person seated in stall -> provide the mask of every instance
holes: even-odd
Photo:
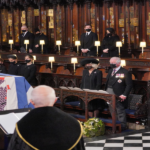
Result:
[[[21,73],[21,75],[25,77],[28,82],[31,84],[29,85],[36,86],[37,86],[36,71],[36,67],[33,63],[33,56],[29,54],[28,53],[25,57],[25,59],[26,65],[22,66]]]
[[[6,69],[3,63],[4,63],[4,61],[1,57],[0,60],[0,73],[7,73],[6,70]]]
[[[102,83],[102,72],[96,68],[98,68],[99,61],[97,59],[91,58],[88,58],[84,59],[79,63],[84,67],[86,68],[83,70],[83,74],[81,84],[81,89],[99,90],[101,89]],[[99,109],[100,110],[102,109],[104,105],[104,101],[99,99],[98,99],[91,101],[89,104],[88,108],[89,112],[89,116],[92,117],[98,117],[99,113]],[[81,101],[80,104],[81,108],[84,109],[85,109],[85,106],[83,101]]]
[[[61,150],[85,150],[84,143],[82,135],[83,131],[81,123],[74,118],[68,114],[55,107],[53,107],[55,102],[57,101],[57,100],[54,89],[50,87],[46,86],[39,86],[35,88],[34,88],[31,94],[31,102],[34,106],[36,108],[32,110],[16,124],[15,132],[12,136],[7,150]]]
[[[116,113],[117,117],[116,117],[121,123],[122,130],[125,130],[127,128],[126,115],[125,109],[128,105],[128,101],[127,98],[131,90],[133,85],[132,82],[132,77],[131,73],[127,70],[121,67],[121,59],[118,57],[112,57],[110,60],[110,64],[111,68],[107,76],[107,80],[105,90],[110,94],[114,94],[118,96],[122,100],[117,99],[116,102]],[[109,109],[112,115],[112,107],[109,103]]]
[[[112,28],[107,28],[106,31],[106,35],[103,40],[102,43],[102,57],[117,57],[119,56],[118,49],[116,46],[116,42],[120,40],[118,35],[115,34],[115,30]]]
[[[8,74],[13,75],[21,75],[21,69],[22,65],[21,64],[17,62],[17,56],[14,54],[10,54],[12,55],[8,55],[7,57],[10,64],[8,70]]]
[[[28,31],[28,27],[25,25],[24,24],[21,28],[22,34],[19,35],[19,41],[20,51],[17,52],[21,53],[19,52],[23,53],[31,53],[33,52],[33,46],[34,34],[32,34],[32,33]],[[24,44],[25,39],[26,40],[29,40],[29,44],[27,46],[27,52],[26,51],[26,44]]]
[[[42,33],[39,32],[41,31],[37,28],[35,28],[35,36],[34,40],[33,53],[36,53],[41,54],[41,49],[40,40],[44,40],[45,44],[43,46],[43,52],[44,54],[48,54],[48,37]]]

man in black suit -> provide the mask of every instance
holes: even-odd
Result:
[[[90,26],[92,25],[85,25],[85,28],[84,28],[86,31],[86,33],[83,33],[81,36],[81,40],[80,38],[81,44],[81,50],[83,54],[83,56],[96,56],[96,52],[95,41],[99,40],[98,39],[98,37],[96,33],[91,32],[92,27]]]
[[[132,88],[132,77],[131,73],[127,70],[121,67],[121,62],[120,58],[116,57],[112,57],[110,60],[110,64],[112,68],[109,72],[107,76],[107,80],[105,90],[110,94],[114,94],[121,98],[119,99],[121,100],[117,99],[116,102],[116,109],[117,119],[121,122],[122,130],[125,130],[126,128],[126,119],[125,106],[126,108],[128,103],[127,98]],[[112,115],[112,107],[109,103],[109,108]]]
[[[26,45],[24,43],[25,40],[29,40],[29,43],[27,48],[27,52],[32,53],[33,49],[33,47],[34,35],[28,31],[28,29],[26,25],[23,25],[21,28],[22,33],[19,37],[19,39],[20,51],[18,52],[25,53],[26,53]]]

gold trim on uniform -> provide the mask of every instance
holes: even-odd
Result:
[[[19,131],[18,126],[16,123],[16,129],[17,133],[22,140],[29,146],[35,150],[40,150],[38,149],[26,141],[22,136]]]
[[[83,129],[82,124],[78,121],[80,126],[81,132],[79,137],[74,145],[70,148],[67,150],[72,150],[79,142],[83,134]]]
[[[22,136],[19,131],[18,126],[16,123],[16,129],[17,133],[22,140],[29,146],[35,150],[40,150],[38,149],[26,141]],[[81,132],[78,139],[77,140],[74,145],[70,148],[67,150],[72,150],[79,142],[83,134],[83,129],[82,124],[78,121],[80,126]]]

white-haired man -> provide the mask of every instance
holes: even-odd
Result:
[[[18,52],[25,53],[26,53],[26,45],[24,43],[25,40],[29,40],[29,43],[27,48],[27,52],[32,53],[33,47],[34,38],[34,34],[32,34],[32,33],[28,31],[28,27],[25,25],[24,24],[21,28],[22,34],[20,34],[19,39],[20,51]]]
[[[82,135],[82,127],[80,123],[75,119],[68,114],[53,106],[57,99],[53,88],[46,86],[38,86],[32,91],[31,96],[31,102],[35,107],[35,109],[33,110],[24,117],[16,124],[16,128],[14,133],[9,144],[8,150],[69,150],[67,149],[74,150],[85,150]]]
[[[116,57],[112,57],[110,60],[110,65],[112,69],[108,72],[106,86],[105,88],[108,93],[117,95],[118,96],[123,100],[116,100],[116,110],[117,118],[121,123],[122,130],[125,130],[126,128],[126,119],[125,106],[126,108],[128,103],[127,98],[132,88],[132,77],[131,73],[127,70],[121,67],[121,62],[120,58]],[[112,107],[113,106],[109,105],[110,112],[112,113]]]

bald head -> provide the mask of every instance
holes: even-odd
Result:
[[[28,32],[28,29],[26,25],[23,25],[21,28],[21,30],[26,32],[27,30]]]
[[[34,88],[31,94],[31,103],[36,107],[34,108],[49,106],[53,106],[57,99],[55,93],[54,89],[48,86],[39,86],[35,88]]]

